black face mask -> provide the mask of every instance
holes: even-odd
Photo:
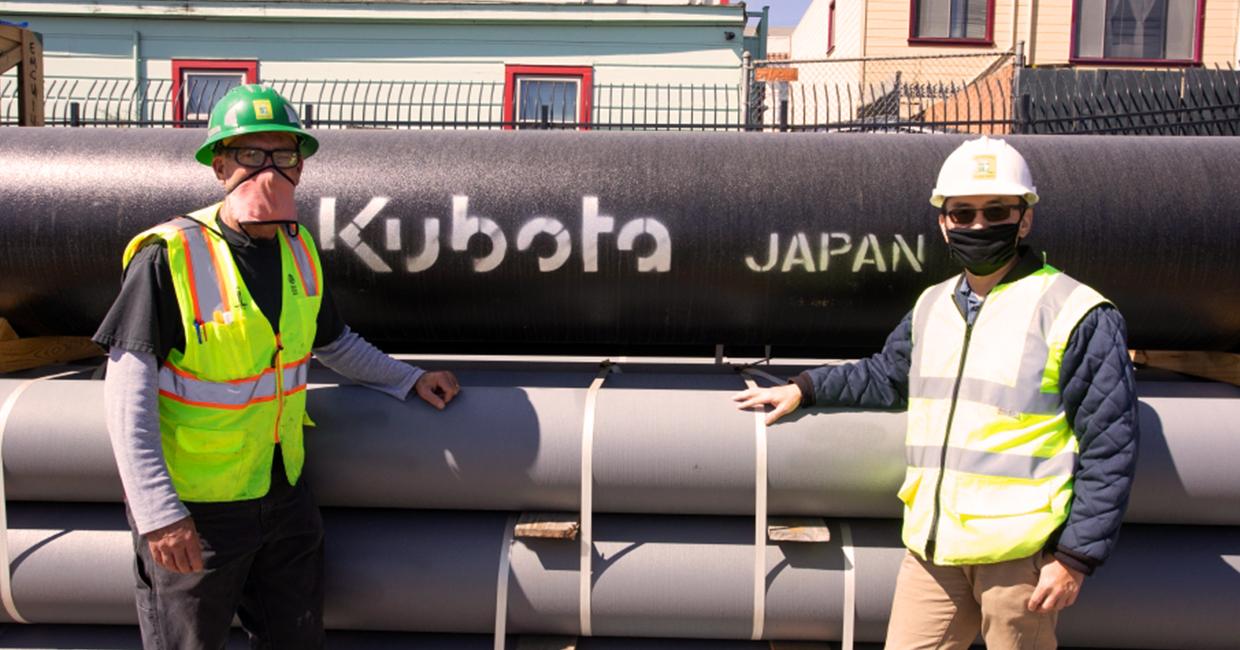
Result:
[[[947,229],[948,244],[953,259],[974,275],[985,276],[996,272],[1011,260],[1017,252],[1020,222],[1007,224],[997,224],[978,230],[966,228]]]

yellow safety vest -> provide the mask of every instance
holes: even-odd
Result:
[[[322,273],[316,247],[304,228],[293,238],[279,228],[283,275],[283,299],[278,334],[256,304],[244,283],[226,241],[216,228],[217,204],[158,225],[133,238],[125,250],[123,263],[126,267],[140,248],[158,239],[164,241],[186,340],[185,350],[173,350],[159,371],[159,406],[162,446],[173,484],[181,499],[192,502],[219,502],[258,498],[269,492],[274,444],[279,443],[289,484],[296,484],[305,461],[302,434],[308,366],[322,292]]]
[[[906,459],[909,467],[898,497],[904,502],[903,542],[912,552],[939,565],[986,564],[1027,557],[1038,551],[1068,516],[1079,444],[1067,419],[1058,384],[1063,353],[1076,326],[1090,310],[1108,301],[1096,291],[1046,264],[1041,270],[1014,282],[998,285],[989,293],[972,326],[968,326],[953,294],[960,276],[928,288],[919,298],[913,312]],[[929,540],[933,539],[933,558],[926,558]]]

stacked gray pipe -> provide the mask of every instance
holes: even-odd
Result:
[[[449,410],[439,413],[416,401],[402,403],[315,369],[308,403],[317,426],[307,434],[309,481],[325,509],[329,559],[327,624],[331,630],[487,635],[494,627],[501,544],[514,511],[575,511],[578,505],[582,417],[587,387],[599,368],[593,364],[456,368],[465,390]],[[745,648],[753,620],[754,415],[736,411],[728,398],[744,384],[735,372],[725,368],[621,364],[598,395],[594,450],[593,634],[602,637],[721,639]],[[1240,592],[1240,479],[1229,465],[1240,453],[1240,389],[1203,381],[1141,381],[1142,454],[1128,521],[1117,552],[1062,618],[1060,639],[1066,645],[1129,648],[1234,648],[1240,625],[1233,611]],[[894,494],[902,473],[903,417],[897,413],[812,411],[768,428],[770,515],[825,515],[833,540],[825,544],[769,543],[765,550],[765,639],[836,642],[843,637],[845,570],[855,572],[857,641],[882,642],[901,554]],[[31,384],[14,404],[3,442],[6,487],[11,503],[9,535],[16,605],[27,619],[46,624],[133,625],[132,542],[117,502],[120,495],[103,422],[102,384],[85,373]],[[506,623],[513,637],[579,634],[577,542],[518,539],[511,545]],[[844,525],[853,543],[853,564],[844,559]],[[0,402],[22,380],[0,380]],[[643,648],[641,642],[616,641],[620,647]]]
[[[339,377],[318,369],[312,372],[307,409],[318,426],[307,430],[308,477],[320,502],[326,506],[525,511],[575,511],[579,508],[582,424],[587,390],[598,366],[561,365],[549,370],[457,368],[465,390],[451,408],[439,413],[415,399],[403,403],[362,387],[339,384]],[[751,515],[754,507],[754,415],[736,410],[729,397],[746,386],[737,372],[706,368],[692,371],[621,365],[621,372],[609,374],[598,396],[594,433],[594,511],[612,513],[707,515]],[[1141,454],[1127,521],[1153,524],[1240,525],[1240,474],[1233,466],[1240,453],[1240,387],[1200,381],[1143,381],[1139,383]],[[770,514],[898,518],[902,512],[895,494],[904,474],[904,414],[817,409],[799,412],[771,427],[767,435]],[[5,489],[10,499],[27,501],[120,502],[121,491],[105,426],[102,381],[84,381],[80,378],[39,382],[28,387],[12,409],[4,439]],[[0,403],[20,381],[0,379]],[[782,376],[796,371],[776,368]]]
[[[776,648],[765,642],[709,640],[612,638],[594,637],[574,640],[555,636],[534,636],[508,639],[503,650],[687,650],[840,650],[839,643],[819,642],[780,642]],[[61,650],[76,649],[107,650],[132,650],[141,646],[139,632],[135,626],[39,625],[17,626],[0,626],[0,647],[30,650]],[[494,650],[493,638],[486,635],[328,631],[326,638],[326,647],[352,650]],[[249,650],[250,644],[241,631],[236,629],[224,650]],[[855,650],[881,650],[881,644],[856,644]]]
[[[497,574],[507,513],[344,509],[327,511],[327,624],[331,629],[483,634],[493,631]],[[592,619],[594,635],[745,639],[752,623],[752,522],[749,518],[601,515],[596,517]],[[1102,574],[1090,579],[1077,604],[1063,614],[1059,630],[1064,645],[1130,648],[1234,648],[1240,627],[1234,604],[1240,601],[1240,536],[1226,527],[1165,527],[1134,525],[1124,530],[1123,543]],[[23,616],[42,623],[132,625],[135,621],[132,592],[132,542],[118,505],[16,505],[11,508],[10,547],[14,555],[14,597]],[[840,639],[843,623],[845,570],[853,570],[856,578],[856,639],[867,642],[881,642],[902,553],[895,521],[831,519],[832,543],[771,543],[766,547],[766,637],[790,640]],[[573,635],[578,633],[577,545],[558,541],[518,540],[512,545],[507,620],[510,634]],[[850,526],[854,563],[848,563],[840,543],[843,525]]]

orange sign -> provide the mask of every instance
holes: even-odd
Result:
[[[755,70],[755,80],[760,81],[783,81],[785,82],[798,80],[798,68],[781,68],[763,67]]]

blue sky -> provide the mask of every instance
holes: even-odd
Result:
[[[748,11],[760,11],[762,6],[770,6],[771,26],[795,26],[812,0],[747,0]]]

